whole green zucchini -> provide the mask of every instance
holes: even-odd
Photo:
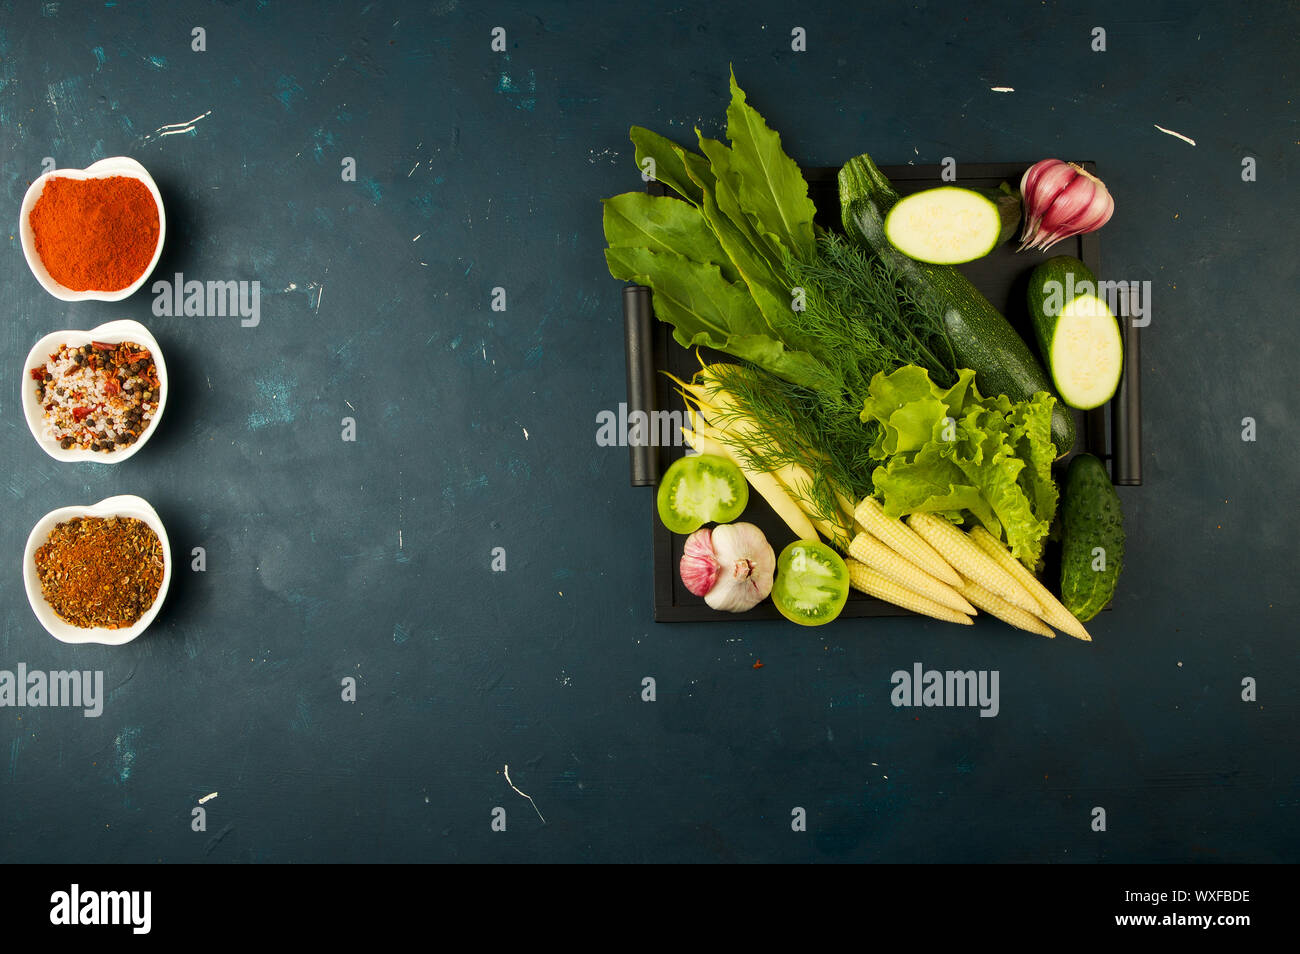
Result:
[[[885,236],[885,218],[900,196],[866,153],[847,162],[838,174],[842,221],[847,234],[898,269],[919,294],[939,302],[945,310],[945,324],[959,365],[976,371],[976,383],[982,394],[1005,394],[1014,401],[1026,400],[1042,390],[1058,398],[1052,420],[1052,438],[1060,457],[1071,450],[1076,436],[1072,417],[1054,389],[1044,369],[1003,315],[955,267],[929,264],[912,259],[895,249]]]

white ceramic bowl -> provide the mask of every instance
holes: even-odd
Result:
[[[159,611],[168,592],[172,571],[172,560],[168,537],[159,516],[148,502],[137,496],[125,495],[107,498],[92,506],[73,506],[57,509],[45,515],[33,528],[28,538],[24,554],[23,575],[28,600],[37,619],[52,636],[65,643],[97,643],[109,645],[122,645],[134,639],[147,629]],[[76,627],[64,621],[51,608],[43,595],[35,563],[35,555],[56,525],[74,518],[91,516],[104,517],[116,516],[136,518],[146,523],[156,534],[161,544],[164,561],[163,579],[155,600],[145,614],[131,627],[118,629]]]
[[[143,447],[156,428],[165,408],[169,389],[166,367],[162,352],[156,340],[142,324],[129,318],[106,323],[88,331],[68,330],[54,332],[40,339],[29,352],[22,371],[21,393],[23,410],[31,433],[45,452],[59,461],[87,461],[103,463],[119,463],[131,457]],[[160,384],[156,411],[144,430],[135,442],[121,449],[110,451],[63,449],[57,440],[45,437],[44,410],[37,397],[35,383],[30,375],[30,369],[43,364],[63,343],[78,348],[93,341],[106,343],[135,342],[148,348],[153,358]]]
[[[162,199],[154,180],[140,163],[128,157],[112,157],[99,161],[84,169],[56,169],[37,178],[26,191],[20,210],[19,231],[21,246],[29,268],[42,286],[54,297],[66,301],[100,300],[105,301],[119,301],[135,293],[148,279],[159,261],[165,240],[166,224]],[[111,176],[125,176],[138,179],[148,188],[156,203],[159,219],[159,233],[157,246],[146,270],[131,286],[115,291],[75,291],[60,284],[51,277],[36,250],[34,233],[30,223],[30,214],[47,181],[55,176],[78,179],[102,178]]]

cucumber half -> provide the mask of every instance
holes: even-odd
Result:
[[[1005,193],[994,193],[993,198],[983,193],[955,186],[945,186],[922,191],[901,199],[890,209],[885,222],[885,234],[890,244],[909,257],[926,263],[945,265],[965,263],[983,257],[1012,235],[1019,221],[1020,207],[1018,197]]]
[[[1117,320],[1104,300],[1097,295],[1098,285],[1091,271],[1080,261],[1068,256],[1056,256],[1036,268],[1030,279],[1029,307],[1036,338],[1058,393],[1068,406],[1084,410],[1097,407],[1109,401],[1119,387],[1123,363],[1122,337]]]

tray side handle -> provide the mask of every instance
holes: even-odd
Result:
[[[1140,371],[1141,367],[1140,334],[1138,326],[1134,323],[1131,306],[1123,319],[1123,366],[1120,386],[1112,404],[1113,484],[1139,487],[1142,483],[1142,443]]]
[[[654,321],[649,288],[638,285],[629,285],[623,289],[623,304],[625,331],[627,406],[628,418],[636,411],[644,413],[647,420],[654,421],[655,401],[654,348],[653,333]],[[659,480],[659,456],[653,440],[636,443],[629,442],[631,486],[654,486]]]

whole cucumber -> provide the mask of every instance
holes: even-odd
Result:
[[[1062,555],[1061,598],[1063,603],[1078,620],[1089,621],[1109,603],[1114,593],[1122,569],[1125,541],[1122,513],[1117,493],[1101,461],[1091,454],[1079,454],[1070,463],[1065,479],[1062,497]]]

